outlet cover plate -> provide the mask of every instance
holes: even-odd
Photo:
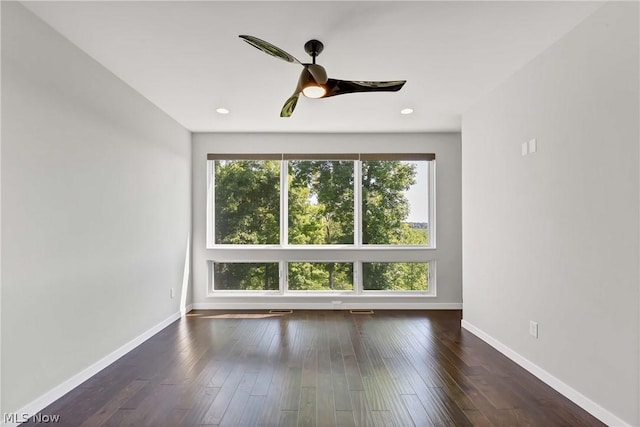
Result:
[[[530,321],[529,326],[529,334],[535,338],[538,338],[538,323],[534,321]]]

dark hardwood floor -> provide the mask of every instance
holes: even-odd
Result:
[[[40,413],[61,416],[60,426],[321,426],[599,426],[603,424],[480,340],[460,327],[461,311],[377,311],[372,315],[351,314],[347,311],[297,311],[287,315],[250,312],[193,311],[186,317],[176,322],[45,409]]]

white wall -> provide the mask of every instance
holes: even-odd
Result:
[[[639,41],[637,3],[613,3],[604,6],[463,115],[462,150],[463,192],[463,279],[464,321],[570,387],[582,404],[608,422],[640,425],[639,360],[639,128]],[[537,137],[538,152],[521,157],[521,142]],[[539,340],[528,335],[529,319],[539,322]]]
[[[126,343],[179,311],[187,238],[190,231],[190,133],[20,5],[13,2],[2,2],[2,393],[4,412],[17,411]],[[169,299],[170,287],[176,288],[176,298]]]
[[[461,143],[459,134],[251,134],[195,133],[193,137],[193,223],[194,227],[193,252],[193,301],[196,308],[242,307],[299,308],[331,308],[331,300],[343,300],[343,308],[368,307],[410,307],[415,304],[421,307],[446,308],[460,307],[462,294],[461,253]],[[208,275],[208,260],[225,260],[225,254],[219,250],[206,248],[206,237],[207,153],[296,153],[383,152],[427,152],[436,154],[436,221],[437,249],[429,251],[427,256],[437,261],[437,297],[395,297],[391,298],[357,297],[303,297],[299,296],[277,297],[207,297]],[[301,256],[319,261],[334,258],[337,251],[347,255],[349,249],[332,251],[305,250],[304,254],[290,250],[285,256],[297,260]],[[246,255],[247,259],[278,260],[278,251],[265,249],[237,255]],[[369,250],[367,256],[372,260],[392,260],[399,254],[389,251]],[[425,260],[425,253],[413,251],[406,260]]]

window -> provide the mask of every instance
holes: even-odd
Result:
[[[354,244],[354,161],[310,160],[288,160],[288,244]]]
[[[213,263],[213,281],[215,290],[238,291],[277,291],[279,288],[279,264],[274,262],[262,263],[228,263]]]
[[[360,293],[373,292],[432,292],[434,288],[429,286],[429,262],[414,260],[428,258],[427,252],[418,258],[415,251],[426,251],[435,247],[433,216],[435,164],[435,156],[431,154],[260,154],[254,155],[210,154],[208,158],[207,247],[224,254],[223,259],[253,260],[252,251],[268,249],[268,256],[261,252],[259,257],[273,262],[212,262],[211,289],[215,291],[344,292]],[[389,251],[392,257],[371,256],[370,249]],[[334,259],[327,259],[327,254],[335,250],[339,251]]]
[[[288,290],[321,291],[349,291],[353,290],[353,263],[327,262],[288,262]]]
[[[361,293],[418,292],[427,293],[431,290],[429,286],[430,270],[431,262],[309,262],[291,261],[286,263],[287,291],[335,292],[339,293],[361,291]],[[279,291],[280,266],[278,262],[210,262],[212,276],[211,287],[213,291],[247,291],[275,293]],[[357,290],[354,265],[360,265],[362,270],[362,288]]]
[[[362,161],[362,244],[404,245],[428,245],[428,226],[429,222],[428,205],[428,170],[429,162],[422,160],[378,160],[374,158]]]
[[[215,244],[279,244],[280,214],[280,162],[276,160],[252,159],[222,159],[213,161],[215,189],[215,227]]]
[[[363,264],[363,289],[366,291],[429,291],[429,262],[369,262]]]

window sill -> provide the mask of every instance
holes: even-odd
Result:
[[[238,298],[249,297],[253,298],[257,297],[274,298],[306,298],[310,297],[343,298],[347,299],[366,298],[433,298],[437,296],[436,294],[422,291],[365,291],[362,293],[355,293],[350,291],[338,292],[291,291],[284,293],[275,292],[231,291],[210,291],[206,294],[208,298]]]
[[[360,246],[350,245],[288,245],[284,246],[278,245],[217,245],[205,247],[208,250],[238,250],[243,251],[278,250],[285,251],[289,250],[302,251],[333,251],[337,250],[352,251],[377,251],[388,250],[415,251],[436,250],[436,246],[417,246],[381,245],[364,245]]]

